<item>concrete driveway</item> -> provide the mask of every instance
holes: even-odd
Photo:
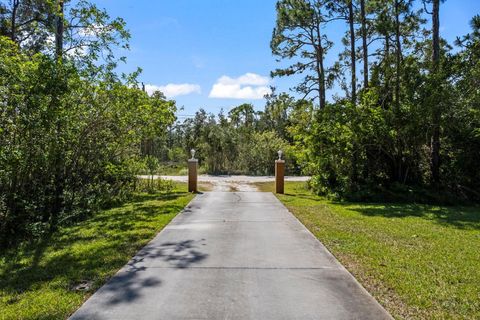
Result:
[[[89,299],[70,319],[80,319],[269,319],[392,319],[389,315],[358,283],[353,277],[325,248],[271,193],[249,192],[209,192],[197,196],[183,212],[179,215],[104,286]]]

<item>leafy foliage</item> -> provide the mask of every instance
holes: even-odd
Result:
[[[59,225],[85,215],[112,201],[124,199],[133,191],[140,143],[145,138],[164,135],[167,127],[174,122],[175,104],[158,93],[150,97],[137,86],[134,77],[128,78],[126,82],[120,81],[113,71],[114,63],[112,59],[101,65],[94,52],[99,52],[126,39],[123,23],[113,21],[106,32],[99,34],[95,43],[84,44],[91,54],[82,57],[84,63],[79,63],[78,56],[65,55],[60,62],[46,46],[34,53],[32,47],[24,48],[21,42],[16,43],[4,36],[0,36],[0,192],[0,245],[6,246],[21,238],[35,236],[50,232]],[[108,18],[105,12],[99,10],[82,0],[74,12],[84,16],[80,20],[91,26]],[[90,77],[93,65],[97,71],[104,70]],[[34,4],[21,3],[34,11]],[[50,29],[46,27],[42,32],[50,34]],[[53,12],[44,12],[47,16]]]
[[[296,138],[289,132],[298,126],[297,116],[304,113],[304,118],[311,120],[311,111],[310,104],[296,101],[286,94],[277,95],[272,94],[264,111],[256,112],[251,104],[243,104],[234,108],[225,116],[222,111],[218,116],[207,113],[202,109],[196,113],[195,117],[187,119],[172,130],[170,138],[171,144],[168,150],[169,160],[173,162],[173,155],[178,159],[178,152],[183,150],[184,157],[182,161],[185,161],[191,149],[197,150],[196,156],[209,173],[218,174],[250,174],[259,175],[274,174],[274,161],[277,157],[278,150],[284,151],[288,161],[290,174],[300,173],[299,163],[292,145]]]
[[[297,63],[286,69],[273,71],[273,75],[286,76],[298,73],[306,75],[299,87],[305,95],[330,89],[333,80],[346,91],[344,96],[336,95],[332,102],[324,102],[320,97],[311,126],[297,134],[296,143],[303,147],[303,151],[297,150],[296,154],[314,175],[310,185],[319,193],[361,200],[377,199],[393,190],[434,190],[439,196],[434,197],[426,196],[422,201],[450,202],[452,198],[480,199],[480,180],[474,163],[479,151],[478,117],[479,113],[478,94],[478,57],[480,17],[472,20],[472,33],[457,40],[457,51],[439,37],[440,0],[424,1],[423,6],[411,0],[392,0],[386,1],[364,0],[341,1],[297,0],[284,0],[277,3],[277,22],[272,37],[271,45],[273,54],[288,62],[294,59]],[[340,20],[346,21],[345,51],[328,67],[324,65],[328,48],[334,44],[322,32],[328,24]],[[363,57],[364,86],[357,87],[356,57]],[[354,42],[358,39],[357,34],[362,38],[362,46],[358,49]],[[433,22],[431,30],[427,24],[430,14]],[[352,78],[350,86],[345,83],[348,74]]]

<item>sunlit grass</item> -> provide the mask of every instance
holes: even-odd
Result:
[[[186,186],[178,183],[176,189],[168,194],[138,195],[133,201],[118,207],[102,211],[83,221],[68,227],[63,227],[43,242],[25,245],[0,254],[0,319],[64,319],[74,311],[98,288],[103,284],[135,254],[144,245],[179,213],[194,195],[186,193]],[[87,284],[87,290],[78,290],[80,284]]]
[[[446,207],[410,204],[374,204],[336,203],[314,195],[305,189],[304,183],[286,182],[286,194],[277,196],[301,222],[336,256],[394,317],[402,319],[480,319],[480,207]],[[257,184],[262,191],[272,191],[273,183]]]

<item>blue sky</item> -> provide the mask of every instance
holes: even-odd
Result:
[[[141,66],[143,70],[140,80],[148,85],[148,89],[162,88],[171,98],[176,100],[179,107],[184,106],[184,110],[177,113],[181,115],[190,115],[200,108],[217,114],[222,107],[226,110],[245,102],[252,103],[258,108],[263,107],[265,101],[261,98],[270,84],[276,86],[279,91],[287,91],[296,84],[294,78],[269,79],[270,72],[279,66],[271,53],[269,45],[272,32],[275,22],[275,0],[159,0],[155,1],[139,0],[95,0],[98,6],[107,9],[111,16],[124,18],[132,35],[131,50],[122,54],[127,56],[127,65],[121,67],[121,71],[132,71]],[[442,36],[451,42],[458,36],[469,32],[469,20],[476,14],[480,13],[480,0],[448,0],[441,6],[441,26]],[[326,28],[327,33],[336,43],[345,31],[336,24]],[[331,52],[327,60],[333,61],[341,47],[340,42]]]

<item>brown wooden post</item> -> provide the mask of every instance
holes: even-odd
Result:
[[[188,192],[192,192],[196,193],[198,191],[197,186],[198,174],[197,176],[198,163],[198,159],[194,159],[195,151],[196,150],[191,149],[192,158],[188,160]]]
[[[281,160],[282,151],[278,151],[279,157],[280,158],[275,161],[275,192],[279,194],[284,194],[284,185],[285,165],[285,160]]]

